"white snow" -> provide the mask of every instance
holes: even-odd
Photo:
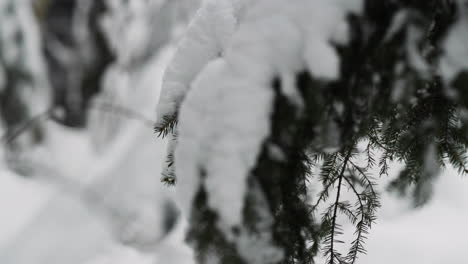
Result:
[[[199,186],[201,169],[206,173],[205,185],[208,193],[209,205],[220,213],[221,222],[229,228],[240,223],[243,204],[243,196],[246,186],[246,177],[255,164],[261,146],[269,131],[269,118],[271,110],[272,91],[269,86],[251,82],[240,75],[231,72],[229,67],[223,60],[219,59],[210,63],[204,70],[203,74],[198,77],[180,110],[178,133],[178,140],[175,152],[175,169],[178,181],[177,189],[182,205],[186,212],[190,212],[192,199]]]
[[[160,162],[164,156],[165,142],[158,141],[150,123],[139,120],[131,120],[116,113],[103,112],[95,107],[90,117],[91,122],[86,132],[77,132],[63,128],[51,122],[47,123],[48,137],[42,148],[27,155],[27,161],[33,161],[39,172],[31,181],[38,183],[37,191],[29,191],[27,181],[12,180],[10,185],[11,192],[2,192],[2,199],[11,202],[7,205],[1,203],[2,219],[0,258],[0,263],[12,264],[91,263],[107,262],[122,263],[129,261],[152,263],[165,263],[164,259],[180,260],[179,263],[192,263],[191,251],[183,243],[183,227],[180,220],[171,234],[166,234],[166,206],[172,204],[172,191],[161,185],[157,175],[161,169]],[[105,94],[96,100],[106,100],[133,111],[151,120],[156,106],[163,70],[173,50],[163,45],[170,41],[169,34],[154,35],[151,19],[138,16],[125,28],[125,22],[113,25],[125,32],[141,30],[141,26],[134,26],[134,20],[142,20],[149,25],[143,29],[152,39],[150,46],[132,47],[136,43],[120,42],[126,48],[118,49],[118,61],[109,69],[104,86]],[[6,174],[2,168],[0,178],[2,183],[8,184],[10,178],[14,179],[21,176]],[[162,22],[157,25],[170,31],[171,25]],[[148,11],[141,14],[154,18],[154,14]],[[133,9],[120,10],[126,13],[137,12]],[[24,204],[24,209],[13,209]],[[15,193],[18,189],[28,193]]]
[[[193,259],[191,251],[183,242],[184,225],[183,221],[176,225],[175,230],[165,237],[164,220],[167,212],[163,210],[167,203],[171,203],[173,191],[161,185],[158,178],[158,173],[161,169],[160,162],[164,157],[165,143],[157,140],[153,130],[140,122],[128,120],[121,120],[120,129],[102,152],[94,152],[90,133],[76,132],[64,129],[52,123],[48,124],[49,137],[38,161],[53,170],[47,175],[35,175],[36,183],[19,179],[20,176],[1,171],[0,180],[8,192],[1,188],[3,201],[0,205],[2,216],[0,263],[11,264],[99,263],[126,263],[126,261],[145,264],[166,263],[165,260],[170,259],[182,264],[191,264]],[[128,89],[135,89],[128,101],[130,102],[160,83],[163,67],[172,53],[172,49],[162,49],[160,55],[155,55],[150,59],[146,68],[134,76],[139,78],[138,86],[128,86]],[[152,101],[141,102],[136,110],[152,114],[158,97],[149,97]]]
[[[163,89],[161,93],[161,99],[158,105],[157,112],[158,114],[157,125],[160,125],[164,116],[171,115],[175,113],[195,77],[208,62],[221,54],[228,39],[232,34],[238,22],[234,16],[234,8],[231,3],[231,0],[218,0],[216,1],[208,1],[197,13],[193,21],[189,26],[185,35],[180,42],[178,49],[166,70],[163,82]]]
[[[263,144],[269,133],[274,96],[272,81],[275,77],[281,78],[281,92],[298,105],[302,103],[295,86],[295,74],[307,68],[315,78],[331,80],[339,77],[339,58],[331,44],[332,41],[345,43],[347,39],[346,14],[351,11],[360,12],[361,1],[254,0],[249,1],[206,1],[193,20],[164,76],[162,91],[158,109],[158,126],[167,117],[178,113],[177,141],[174,154],[178,199],[185,215],[190,215],[194,196],[203,184],[208,194],[208,205],[219,214],[218,226],[230,237],[231,228],[241,224],[248,175],[254,167]],[[251,259],[252,252],[242,250],[246,259]],[[263,249],[268,248],[268,242],[262,241]],[[278,256],[270,252],[270,257],[275,260]]]
[[[467,11],[461,5],[459,9],[461,12],[460,17],[458,21],[452,26],[445,40],[444,50],[446,55],[442,58],[440,67],[442,75],[447,82],[450,82],[460,71],[468,69],[468,60],[465,59],[468,57],[468,51],[466,47],[466,43],[468,43],[468,20]]]
[[[240,224],[247,176],[254,166],[263,142],[269,134],[269,129],[273,98],[272,80],[276,75],[282,80],[282,92],[298,104],[302,103],[294,86],[294,75],[306,67],[316,78],[333,79],[338,77],[339,60],[336,52],[330,44],[331,40],[346,41],[346,30],[342,30],[346,13],[351,10],[359,11],[360,1],[345,2],[339,1],[259,1],[206,1],[192,22],[165,74],[159,108],[159,122],[165,116],[174,114],[180,104],[178,132],[178,141],[175,152],[175,164],[181,203],[186,213],[190,212],[191,202],[201,183],[200,172],[206,173],[204,184],[209,194],[209,205],[220,214],[220,224],[226,228]]]

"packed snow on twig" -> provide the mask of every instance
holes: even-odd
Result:
[[[219,228],[227,232],[241,223],[244,198],[246,190],[246,179],[256,162],[264,140],[268,137],[274,97],[271,81],[275,77],[281,77],[282,92],[300,106],[301,100],[294,85],[294,75],[307,68],[316,78],[329,80],[339,78],[339,58],[331,43],[346,43],[348,30],[345,16],[349,12],[360,12],[362,1],[261,0],[218,0],[205,2],[190,25],[171,63],[166,70],[158,110],[158,124],[162,125],[165,117],[173,116],[178,112],[177,144],[175,148],[175,169],[180,203],[186,214],[190,212],[192,201],[202,183],[208,194],[208,205],[220,215]]]

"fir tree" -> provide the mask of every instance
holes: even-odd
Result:
[[[327,263],[358,263],[358,255],[366,252],[365,241],[376,219],[376,213],[380,205],[378,188],[380,176],[387,175],[391,161],[401,162],[405,167],[387,189],[410,195],[414,206],[423,206],[431,197],[431,186],[441,167],[452,165],[462,174],[467,174],[468,98],[468,21],[466,0],[395,0],[391,1],[355,0],[207,0],[195,16],[166,72],[155,131],[161,136],[171,137],[162,181],[181,190],[190,224],[187,239],[194,246],[198,263],[313,263],[319,254],[325,254]],[[106,1],[45,0],[35,2],[37,18],[41,21],[44,48],[53,94],[53,103],[48,102],[47,83],[44,77],[36,28],[20,14],[24,9],[33,18],[26,1],[0,0],[0,115],[6,132],[3,139],[11,149],[18,149],[22,142],[16,139],[25,126],[34,125],[25,134],[34,142],[41,141],[42,129],[36,119],[51,116],[68,126],[84,126],[90,99],[101,90],[101,77],[114,58],[99,22],[106,10]],[[340,252],[337,245],[342,243],[343,221],[349,221],[356,228],[348,252]],[[160,42],[154,41],[140,57],[146,57]],[[65,109],[65,118],[51,114],[56,107]],[[344,192],[352,193],[352,199],[344,199]],[[320,191],[312,197],[310,186]],[[127,61],[123,68],[139,62]]]
[[[449,42],[455,39],[467,40],[466,4],[462,1],[409,1],[379,1],[365,0],[360,12],[349,12],[346,16],[349,41],[330,41],[339,58],[339,78],[324,78],[310,67],[295,72],[293,84],[303,104],[298,104],[285,93],[291,82],[280,75],[272,77],[269,86],[273,95],[269,135],[263,141],[255,164],[248,174],[246,192],[244,198],[241,224],[230,231],[223,230],[222,212],[209,201],[210,194],[207,178],[218,176],[208,174],[203,161],[197,165],[199,179],[194,182],[196,190],[190,212],[188,239],[195,249],[199,263],[254,263],[313,263],[316,256],[321,252],[327,257],[326,263],[356,263],[360,253],[365,253],[365,240],[376,219],[376,212],[380,205],[376,187],[379,177],[388,173],[389,161],[400,161],[406,166],[388,188],[405,193],[411,191],[414,204],[419,207],[427,202],[431,193],[431,183],[437,175],[439,168],[449,164],[456,167],[461,174],[467,173],[466,152],[468,143],[467,122],[467,65],[447,61],[454,51]],[[168,166],[162,180],[170,185],[185,180],[177,175],[178,166],[183,166],[187,159],[177,159],[177,149],[188,142],[178,142],[179,133],[190,133],[179,129],[179,115],[190,100],[190,109],[204,109],[204,105],[194,106],[194,97],[205,98],[198,85],[209,83],[197,80],[196,75],[215,76],[224,72],[213,70],[208,62],[217,59],[201,46],[190,49],[202,55],[193,62],[194,67],[177,68],[180,58],[176,56],[167,73],[167,93],[162,96],[160,110],[164,110],[155,128],[160,136],[173,135],[175,140],[169,149]],[[342,215],[356,227],[355,235],[348,252],[339,252],[336,245],[340,242]],[[309,197],[308,182],[317,178],[323,185],[317,197]],[[190,55],[188,40],[183,40],[178,54]],[[344,187],[354,194],[354,201],[343,200],[342,195]],[[200,33],[209,26],[197,23],[197,16],[192,26]],[[246,252],[241,243],[258,247],[256,252]],[[272,241],[272,245],[252,240],[260,237]],[[272,247],[283,253],[281,257],[267,251]],[[380,175],[370,174],[370,168],[380,168]],[[203,155],[205,145],[199,144],[196,151]],[[200,11],[200,21],[210,16]],[[172,75],[183,76],[175,83]],[[319,167],[319,173],[313,173],[310,168]],[[361,143],[367,143],[364,149],[357,147]],[[301,5],[302,1],[296,1],[290,5]],[[207,134],[211,127],[204,127]],[[240,78],[251,77],[235,75]]]

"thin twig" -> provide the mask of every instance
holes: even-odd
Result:
[[[142,114],[138,112],[121,105],[119,105],[112,103],[105,102],[99,103],[91,104],[89,110],[98,110],[103,112],[116,114],[129,119],[136,120],[141,122],[148,127],[153,128],[155,121],[152,120],[146,117]],[[6,132],[0,139],[3,144],[10,144],[17,138],[22,134],[28,130],[34,127],[39,123],[49,120],[52,116],[54,111],[54,107],[50,107],[45,111],[34,116],[22,124],[18,127],[12,132]]]
[[[358,192],[352,183],[345,177],[343,177],[353,191],[357,198],[360,206],[361,214],[361,218],[360,223],[363,224],[364,224],[364,206],[362,202],[361,198]],[[358,232],[356,240],[358,244],[360,240],[362,235],[362,228],[358,228]],[[350,263],[350,264],[354,264],[356,259],[357,259],[357,252],[359,251],[355,250],[357,251],[353,253],[351,262]]]
[[[376,196],[376,193],[373,187],[374,184],[372,182],[367,176],[362,169],[350,160],[350,164],[357,170],[368,183],[368,187],[369,186],[371,191],[374,196]]]
[[[90,110],[99,110],[103,112],[115,114],[134,120],[141,121],[145,126],[150,127],[153,129],[155,122],[155,121],[148,118],[142,114],[127,107],[113,103],[107,102],[97,102],[99,103],[94,103],[90,105]]]
[[[3,136],[2,134],[1,141],[5,144],[10,144],[18,137],[23,133],[36,125],[40,122],[48,120],[51,116],[52,110],[52,108],[50,108],[45,111],[34,116],[30,119],[26,121],[12,132],[8,132],[8,130]]]
[[[321,201],[325,199],[326,194],[328,194],[328,189],[335,183],[338,178],[337,176],[330,181],[321,193],[316,203],[313,205],[312,210],[315,210],[317,208]]]

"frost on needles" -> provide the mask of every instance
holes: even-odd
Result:
[[[430,199],[432,181],[436,178],[438,169],[451,163],[462,174],[467,172],[466,160],[468,105],[467,48],[463,45],[468,39],[467,4],[463,1],[292,0],[209,0],[204,2],[188,28],[165,74],[158,111],[157,133],[172,136],[163,181],[176,184],[180,204],[189,219],[188,239],[195,249],[198,263],[312,263],[318,254],[324,254],[328,263],[356,263],[360,253],[365,253],[365,240],[376,218],[376,211],[379,207],[379,176],[387,174],[389,162],[398,160],[406,166],[388,188],[411,194],[414,205],[421,206]],[[347,252],[338,252],[343,219],[355,225],[356,231]],[[353,199],[345,199],[341,195],[346,190],[352,193]],[[369,172],[376,167],[381,171],[377,176]]]

